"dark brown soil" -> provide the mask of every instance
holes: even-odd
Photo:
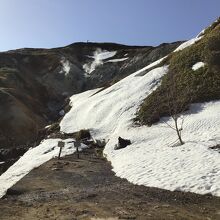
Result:
[[[153,219],[158,220],[162,219],[167,220],[171,219],[179,220],[184,219],[199,220],[220,219],[220,198],[214,197],[207,195],[204,196],[190,193],[176,192],[172,192],[155,188],[134,185],[123,179],[116,177],[112,171],[111,165],[101,156],[97,155],[93,149],[89,149],[80,154],[80,159],[76,159],[76,155],[67,156],[61,160],[54,159],[34,170],[8,191],[8,195],[0,200],[0,220],[12,220],[55,219],[59,220],[90,219],[144,219],[142,220]]]

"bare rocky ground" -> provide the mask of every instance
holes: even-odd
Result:
[[[88,149],[80,154],[80,159],[77,159],[75,155],[68,156],[60,160],[53,159],[31,172],[8,191],[8,193],[4,198],[0,200],[0,220],[31,220],[36,219],[67,220],[112,219],[110,220],[121,219],[138,219],[142,220],[153,219],[158,220],[162,219],[167,220],[173,219],[178,220],[184,219],[197,220],[201,220],[220,219],[220,198],[204,195],[204,196],[191,193],[176,192],[172,192],[155,188],[133,185],[126,180],[116,177],[112,171],[111,164],[104,159],[101,155],[97,155],[94,149]]]

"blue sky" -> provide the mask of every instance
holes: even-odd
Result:
[[[114,42],[132,45],[157,45],[161,43],[187,39],[192,38],[205,27],[212,23],[220,14],[220,0],[0,0],[0,51],[25,47],[42,47],[47,48],[64,46],[74,42],[83,41],[110,42]]]

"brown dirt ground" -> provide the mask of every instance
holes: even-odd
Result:
[[[97,155],[93,149],[88,149],[80,154],[80,159],[76,159],[76,155],[67,156],[61,160],[53,159],[31,172],[8,191],[8,195],[0,200],[0,220],[33,220],[37,219],[66,220],[113,219],[136,219],[145,220],[149,219],[162,220],[183,220],[220,220],[220,198],[204,195],[204,196],[191,193],[176,192],[172,192],[160,189],[134,185],[123,179],[116,177],[112,171],[111,165],[101,156]]]

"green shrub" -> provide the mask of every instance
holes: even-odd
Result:
[[[86,129],[84,129],[80,130],[80,131],[76,133],[76,140],[88,139],[92,138],[91,137],[90,131]]]
[[[191,103],[208,101],[220,99],[220,25],[218,22],[211,31],[207,32],[202,39],[193,45],[184,49],[184,50],[172,53],[163,61],[163,64],[169,64],[169,72],[162,78],[161,85],[146,98],[141,106],[140,110],[137,113],[137,119],[143,124],[151,125],[159,120],[161,117],[170,115],[170,110],[167,106],[167,98],[171,90],[175,90],[173,94],[175,101],[179,106],[184,105],[183,109],[187,109]],[[205,63],[205,67],[201,68],[195,71],[191,67],[196,63],[201,61]],[[174,84],[176,88],[172,88]]]

